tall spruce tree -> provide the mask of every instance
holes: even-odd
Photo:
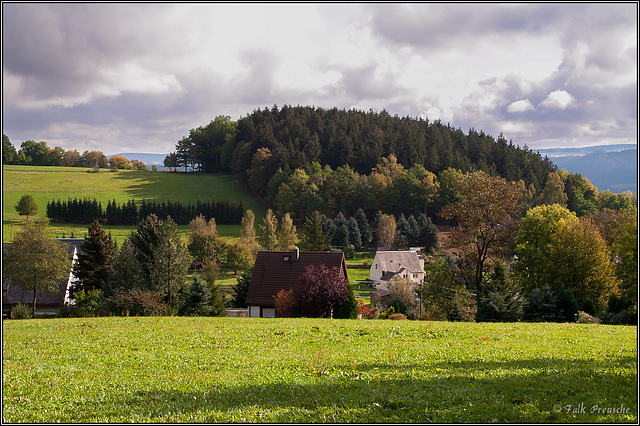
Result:
[[[324,251],[329,249],[329,236],[323,232],[322,219],[318,212],[314,212],[314,214],[305,222],[303,239],[302,237],[305,250],[310,251]]]
[[[158,232],[158,241],[152,248],[153,252],[153,256],[150,267],[150,276],[153,288],[165,292],[167,300],[170,305],[175,306],[177,302],[177,295],[185,283],[189,265],[191,259],[188,251],[185,245],[181,242],[181,238],[176,223],[169,217],[161,223]]]
[[[77,279],[73,285],[72,290],[72,297],[79,291],[87,291],[95,289],[99,289],[104,291],[104,287],[110,273],[111,269],[117,250],[116,243],[106,234],[99,221],[96,220],[88,226],[88,236],[83,240],[77,263],[74,268],[74,274]]]

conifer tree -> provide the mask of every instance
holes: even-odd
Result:
[[[97,289],[104,290],[104,286],[110,273],[113,261],[117,251],[116,243],[106,234],[99,221],[95,220],[88,228],[88,235],[82,242],[77,264],[74,268],[74,273],[77,279],[72,288],[72,295],[83,290],[86,292],[90,290]]]
[[[363,209],[359,208],[356,212],[355,216],[355,220],[357,221],[363,246],[364,246],[372,239],[372,234],[369,226],[368,219]]]
[[[308,251],[326,251],[329,247],[329,236],[323,232],[321,216],[317,212],[305,221],[303,240],[304,247]]]

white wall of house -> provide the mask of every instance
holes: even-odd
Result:
[[[275,308],[270,308],[258,306],[249,306],[248,309],[249,317],[254,318],[261,318],[259,317],[268,318],[275,318],[276,314],[275,312]]]

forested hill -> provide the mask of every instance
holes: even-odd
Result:
[[[188,166],[211,172],[221,171],[232,172],[248,183],[249,170],[258,166],[263,177],[250,186],[258,193],[263,193],[270,177],[281,167],[289,166],[293,170],[317,162],[335,169],[346,164],[359,173],[368,174],[385,157],[393,154],[406,169],[418,163],[435,174],[452,167],[462,171],[481,170],[515,181],[524,180],[527,186],[533,184],[538,192],[543,187],[548,175],[555,167],[551,161],[525,147],[519,147],[499,136],[497,140],[481,131],[471,130],[467,133],[438,121],[392,116],[384,110],[380,113],[301,106],[293,107],[284,105],[281,109],[277,107],[258,109],[234,123],[227,117],[218,117],[206,126],[191,130],[190,135],[177,142],[176,153],[182,167]],[[264,161],[253,160],[262,156]]]

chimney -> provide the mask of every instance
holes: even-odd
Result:
[[[293,262],[297,262],[299,259],[299,249],[298,247],[294,247],[293,250],[293,256],[292,260]]]

